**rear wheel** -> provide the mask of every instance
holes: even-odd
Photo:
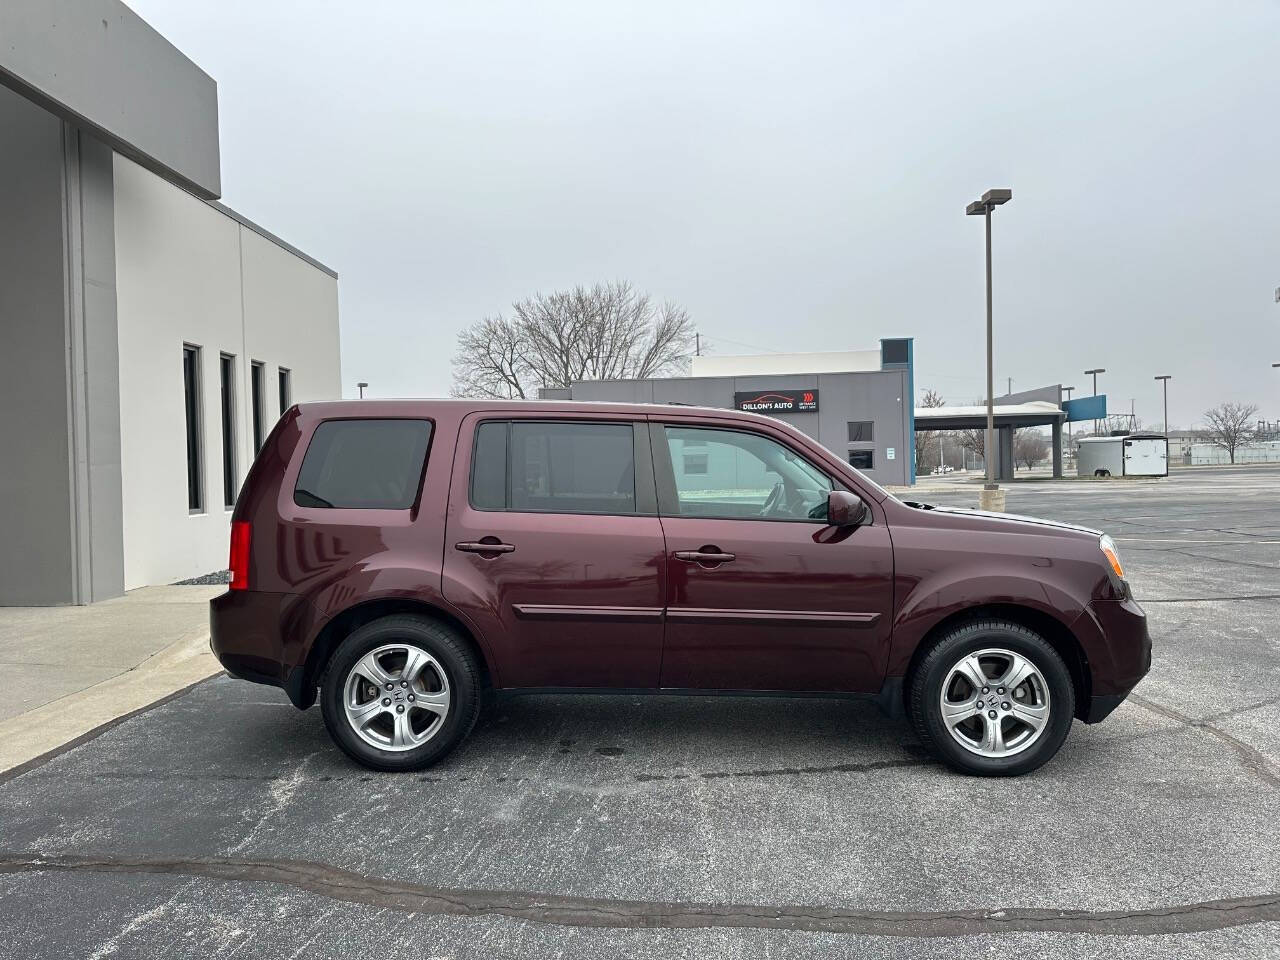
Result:
[[[919,736],[949,765],[966,773],[997,776],[1019,775],[1036,769],[1055,755],[1069,732],[1075,710],[1073,687],[1068,669],[1057,651],[1042,637],[1020,624],[995,619],[962,624],[939,639],[926,655],[913,676],[909,693],[910,715]]]
[[[480,690],[478,666],[468,644],[449,626],[423,617],[389,616],[355,629],[340,645],[330,661],[321,686],[322,713],[331,737],[347,754],[365,766],[384,771],[419,770],[439,760],[465,738],[474,725],[479,709]]]

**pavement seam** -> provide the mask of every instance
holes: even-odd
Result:
[[[1271,770],[1268,758],[1259,751],[1228,733],[1213,725],[1210,720],[1223,718],[1232,714],[1216,715],[1212,718],[1200,720],[1188,716],[1171,708],[1164,707],[1136,694],[1130,694],[1130,700],[1152,712],[1156,713],[1190,728],[1203,730],[1230,748],[1237,754],[1245,768],[1258,779],[1276,789],[1280,789],[1280,776]],[[1254,706],[1265,706],[1269,701],[1265,701]]]
[[[446,888],[371,877],[312,862],[301,861],[215,858],[158,859],[117,857],[44,856],[12,853],[0,855],[0,874],[81,873],[167,875],[232,882],[259,882],[286,885],[338,901],[405,913],[470,917],[499,916],[556,926],[661,929],[754,928],[911,938],[933,938],[1033,932],[1062,932],[1101,936],[1173,935],[1218,930],[1257,923],[1280,922],[1280,893],[1127,910],[1097,911],[1042,908],[1008,908],[927,912],[862,910],[814,905],[780,905],[685,903],[568,896],[535,892]]]

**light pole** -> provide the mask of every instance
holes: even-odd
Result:
[[[1097,368],[1084,371],[1085,375],[1091,375],[1093,379],[1093,396],[1097,397],[1097,374],[1106,372],[1105,368]],[[1095,425],[1094,429],[1095,435],[1100,432],[1099,421],[1095,418]]]
[[[968,204],[966,208],[966,215],[983,215],[985,220],[986,262],[986,346],[987,380],[986,385],[987,407],[987,423],[984,447],[986,466],[986,482],[984,491],[997,491],[998,485],[995,481],[995,452],[993,382],[992,286],[991,223],[991,215],[994,208],[1009,201],[1012,195],[1010,189],[992,189],[983,194],[981,198]],[[992,502],[997,498],[988,497]]]
[[[1167,394],[1167,381],[1171,379],[1171,375],[1160,375],[1153,378],[1158,381],[1162,381],[1163,393],[1163,414],[1164,418],[1163,427],[1164,432],[1167,440],[1169,432]]]
[[[1068,447],[1073,449],[1073,440],[1072,421],[1068,420],[1067,422],[1068,430]],[[1064,386],[1060,388],[1066,392],[1068,403],[1071,399],[1071,395],[1076,388],[1073,386]]]
[[[364,399],[364,390],[369,386],[368,382],[358,382],[359,396],[360,399]]]

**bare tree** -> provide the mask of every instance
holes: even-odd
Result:
[[[1238,448],[1254,439],[1256,433],[1253,422],[1258,410],[1256,405],[1231,402],[1225,402],[1205,412],[1204,416],[1208,427],[1199,433],[1201,439],[1227,450],[1231,463],[1235,464],[1235,456]]]
[[[1039,431],[1033,428],[1025,428],[1015,431],[1013,447],[1013,455],[1015,464],[1020,463],[1028,470],[1045,459],[1049,451],[1049,442]]]
[[[985,458],[985,447],[986,433],[985,428],[978,428],[956,431],[956,439],[960,447],[971,452],[978,458]]]
[[[686,365],[694,335],[692,322],[684,310],[671,302],[655,303],[647,293],[638,292],[626,281],[532,296],[514,304],[512,318],[488,317],[459,334],[454,364],[454,395],[509,399],[533,397],[539,387],[564,387],[581,380],[646,378],[679,371]]]
[[[916,457],[916,469],[918,474],[925,474],[938,465],[941,435],[938,431],[917,431],[915,435]],[[926,408],[935,408],[945,406],[945,401],[936,391],[928,390],[919,405]]]

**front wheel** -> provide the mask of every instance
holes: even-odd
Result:
[[[480,687],[477,662],[467,643],[446,625],[426,618],[402,615],[385,617],[358,628],[341,643],[331,660],[322,683],[321,699],[323,718],[332,738],[348,755],[367,767],[384,771],[419,770],[437,761],[465,738],[475,723],[479,711]]]
[[[924,658],[912,678],[909,694],[910,713],[918,735],[944,762],[964,773],[993,776],[1012,776],[1034,771],[1055,755],[1067,737],[1075,711],[1074,692],[1069,671],[1057,651],[1037,633],[1012,622],[985,619],[958,626],[936,642]]]

